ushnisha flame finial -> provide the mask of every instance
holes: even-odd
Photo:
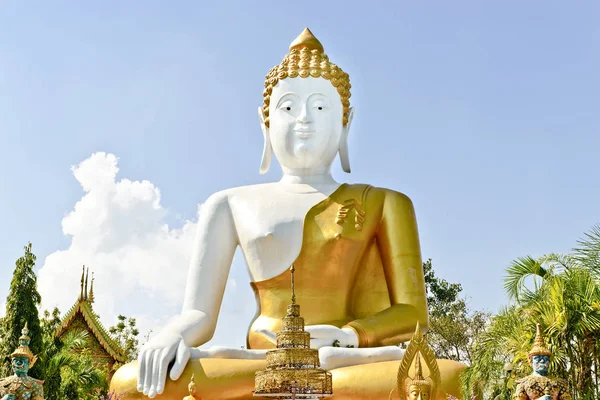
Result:
[[[301,50],[302,48],[306,48],[310,50],[317,50],[322,53],[324,52],[324,48],[320,41],[313,34],[307,26],[303,31],[290,45],[289,50],[291,51],[294,49]]]
[[[415,379],[423,379],[421,364],[421,360],[420,353],[417,353],[417,356],[415,362]]]

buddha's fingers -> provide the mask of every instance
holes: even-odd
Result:
[[[155,353],[157,350],[153,349],[148,351],[147,364],[145,370],[145,378],[143,392],[144,395],[149,395],[151,387],[153,382],[152,379],[153,365],[155,358]]]
[[[171,370],[170,375],[171,380],[177,380],[181,375],[186,365],[190,358],[190,349],[182,339],[179,343],[176,353],[175,362]]]
[[[145,380],[145,376],[146,360],[148,352],[148,350],[142,350],[142,351],[139,357],[138,364],[138,383],[137,388],[138,392],[142,392]]]
[[[176,347],[166,348],[162,350],[159,356],[158,366],[158,370],[155,375],[156,385],[156,394],[163,394],[166,379],[166,375],[169,363],[175,355]]]

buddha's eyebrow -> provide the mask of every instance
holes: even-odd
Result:
[[[327,98],[327,95],[324,94],[319,92],[316,92],[309,95],[308,99],[310,99],[315,96],[319,96]]]
[[[297,97],[298,97],[296,93],[292,92],[287,92],[282,95],[281,96],[278,101],[276,107],[279,107],[282,101],[283,101],[287,98],[292,96]]]

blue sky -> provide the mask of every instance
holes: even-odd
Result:
[[[165,222],[174,229],[195,218],[197,205],[219,189],[279,179],[280,170],[274,167],[265,177],[258,174],[262,140],[255,108],[262,103],[263,76],[286,55],[288,45],[307,25],[321,40],[330,59],[350,74],[355,117],[350,135],[352,175],[342,173],[336,160],[333,175],[340,181],[369,183],[405,192],[415,202],[424,258],[432,258],[438,275],[462,285],[472,307],[494,311],[507,301],[501,286],[504,268],[517,256],[569,251],[584,231],[600,221],[599,155],[600,149],[600,3],[594,1],[414,2],[323,2],[318,4],[265,1],[251,6],[250,2],[136,1],[127,2],[3,1],[0,8],[0,217],[0,282],[0,300],[5,298],[14,263],[27,241],[32,241],[42,267],[46,255],[69,248],[72,239],[62,232],[61,221],[85,194],[69,169],[101,150],[119,157],[119,178],[149,181],[160,190]],[[231,272],[243,282],[245,273],[241,266]]]

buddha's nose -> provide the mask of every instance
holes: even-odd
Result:
[[[297,121],[298,123],[307,124],[311,122],[309,113],[307,105],[306,104],[302,106],[299,114],[297,118]]]

